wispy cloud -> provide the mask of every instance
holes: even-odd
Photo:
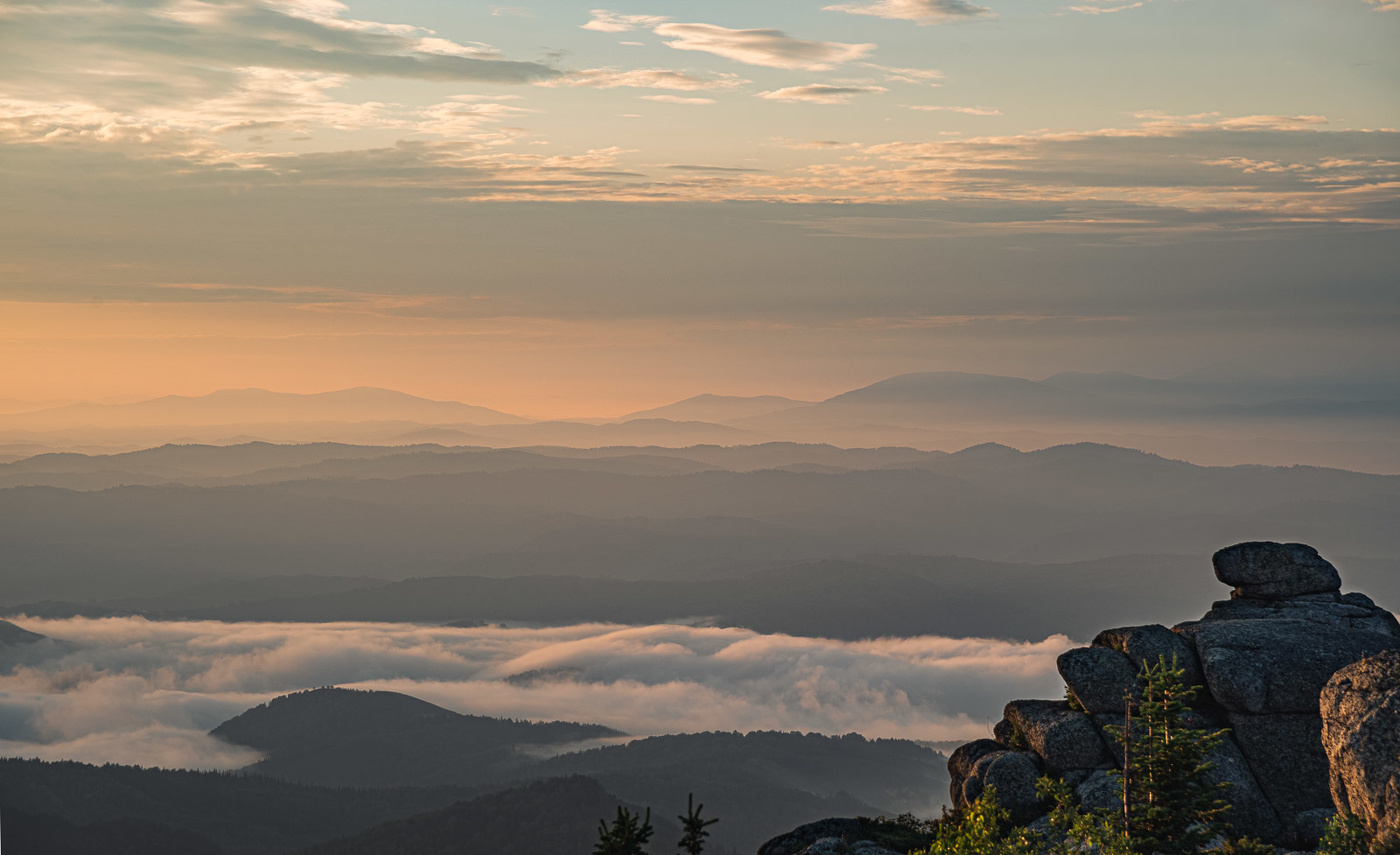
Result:
[[[730,29],[716,25],[700,23],[667,23],[656,26],[653,32],[669,40],[665,44],[676,49],[707,52],[739,62],[758,66],[813,71],[827,70],[843,63],[859,59],[874,49],[876,45],[802,40],[775,29]]]
[[[450,628],[389,624],[232,624],[115,619],[19,620],[22,625],[71,645],[42,644],[0,680],[0,752],[29,756],[211,768],[241,766],[256,756],[205,737],[204,732],[247,707],[286,692],[328,684],[399,690],[463,712],[534,719],[568,718],[608,724],[635,735],[690,731],[776,729],[928,739],[970,738],[984,735],[1007,697],[1043,694],[1059,687],[1053,659],[1071,643],[1060,635],[1039,643],[928,637],[849,642],[677,625],[634,627],[587,625],[548,629]],[[529,681],[507,679],[528,672],[558,675]]]
[[[733,89],[751,82],[733,74],[720,72],[699,74],[691,72],[666,69],[632,69],[598,68],[568,72],[539,84],[545,86],[586,87],[605,89],[626,87],[663,89],[685,91]]]
[[[927,112],[953,112],[967,115],[984,116],[994,116],[1001,115],[1001,111],[994,108],[927,105],[903,105],[908,109]]]
[[[823,104],[846,104],[857,95],[879,93],[887,91],[883,86],[840,86],[824,84],[810,84],[799,86],[787,87],[776,90],[760,92],[757,97],[769,100]]]
[[[828,11],[836,11],[891,19],[912,21],[921,25],[935,24],[953,20],[961,20],[990,15],[990,9],[962,0],[872,0],[868,2],[841,4],[822,7]]]
[[[667,95],[645,95],[639,97],[643,100],[665,103],[685,105],[707,105],[715,103],[715,99],[702,97],[690,97]]]
[[[883,72],[886,82],[896,82],[936,86],[942,85],[938,82],[942,80],[945,76],[942,71],[934,69],[925,69],[890,67],[868,62],[860,62],[860,66]]]
[[[1081,5],[1064,7],[1066,11],[1076,12],[1082,14],[1098,15],[1114,13],[1143,7],[1148,0],[1139,0],[1139,2],[1123,3],[1107,3],[1100,5]]]

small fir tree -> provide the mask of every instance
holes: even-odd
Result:
[[[594,849],[593,855],[646,855],[645,845],[655,832],[650,822],[650,808],[646,809],[645,817],[631,813],[626,807],[618,806],[617,815],[610,829],[605,819],[599,821],[599,840]]]
[[[698,805],[693,804],[693,793],[688,795],[688,807],[686,815],[677,815],[684,833],[678,845],[681,851],[689,855],[702,855],[704,844],[704,838],[709,836],[708,826],[718,822],[718,818],[702,819],[701,814],[704,804]]]
[[[1207,758],[1224,740],[1225,730],[1207,731],[1184,727],[1181,720],[1197,690],[1184,684],[1184,671],[1174,658],[1169,665],[1164,656],[1144,672],[1144,685],[1135,713],[1129,703],[1124,727],[1109,729],[1124,747],[1126,756],[1123,770],[1114,772],[1124,780],[1124,824],[1135,851],[1145,854],[1180,855],[1202,852],[1209,842],[1230,829],[1223,817],[1230,808],[1224,797],[1227,784],[1210,781],[1208,774],[1213,765]]]

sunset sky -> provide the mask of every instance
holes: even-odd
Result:
[[[539,416],[612,415],[706,392],[819,398],[905,371],[952,369],[1042,377],[1060,370],[1394,375],[1400,357],[1400,0],[637,0],[605,9],[565,0],[373,0],[0,0],[0,400],[34,402],[261,387],[302,393],[370,384]]]

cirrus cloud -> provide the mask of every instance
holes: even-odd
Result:
[[[787,87],[775,90],[761,92],[756,96],[769,100],[822,104],[846,104],[857,95],[881,93],[887,91],[884,87],[876,86],[848,85],[843,86],[824,84],[811,84],[807,85]]]
[[[569,72],[546,81],[541,81],[539,85],[555,87],[587,87],[605,89],[628,87],[633,88],[651,88],[684,91],[731,89],[750,83],[737,75],[726,73],[710,73],[702,74],[666,69],[636,69],[596,68]]]
[[[745,64],[795,70],[820,71],[863,57],[877,46],[870,44],[855,44],[802,40],[775,29],[732,29],[706,23],[665,23],[654,28],[655,33],[669,40],[665,44],[676,49],[707,52]]]
[[[891,19],[912,21],[920,25],[929,25],[951,20],[961,20],[990,15],[992,10],[961,0],[875,0],[871,2],[841,4],[823,7],[826,11],[836,11]]]
[[[643,100],[665,103],[685,105],[707,105],[715,103],[715,99],[702,97],[688,97],[669,95],[645,95],[639,97]]]

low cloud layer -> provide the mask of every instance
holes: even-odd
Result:
[[[935,740],[973,738],[986,734],[1008,697],[1056,695],[1060,686],[1053,659],[1072,642],[1060,635],[1035,644],[932,636],[852,642],[761,634],[747,630],[665,625],[634,627],[595,624],[543,629],[489,627],[462,629],[395,624],[225,624],[214,622],[151,622],[139,618],[18,620],[19,624],[52,639],[11,657],[0,681],[0,755],[197,768],[235,768],[253,761],[256,755],[211,739],[205,732],[248,707],[293,690],[330,685],[401,691],[465,713],[536,719],[568,719],[606,724],[636,735],[713,730],[779,729]]]

